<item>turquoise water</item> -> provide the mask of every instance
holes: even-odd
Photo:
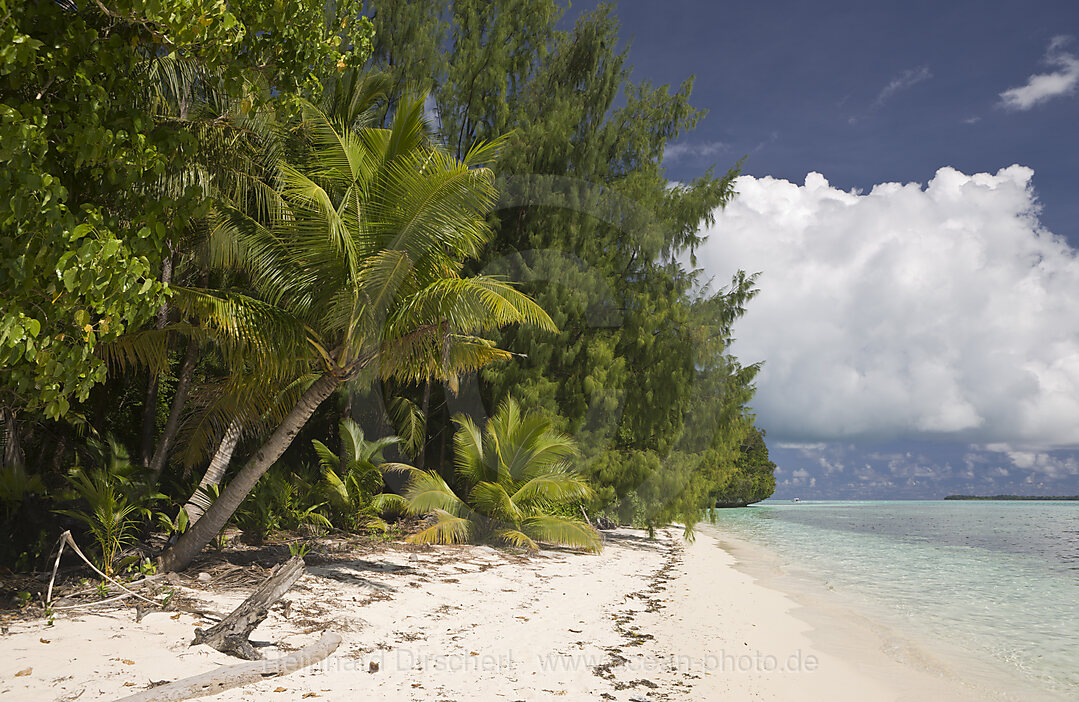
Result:
[[[767,502],[744,509],[718,510],[718,527],[748,541],[759,543],[837,591],[871,603],[915,629],[995,664],[1002,671],[1035,689],[1051,690],[1079,700],[1079,502],[994,502],[952,501],[912,502],[879,501],[875,502]]]

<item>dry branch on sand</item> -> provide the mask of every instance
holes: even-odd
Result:
[[[248,660],[257,660],[262,657],[254,648],[248,639],[251,632],[268,616],[269,608],[281,598],[305,572],[305,564],[301,557],[295,556],[288,561],[276,567],[266,581],[232,612],[216,625],[206,630],[196,629],[192,645],[206,644],[224,653]]]
[[[229,689],[288,674],[322,661],[337,649],[343,639],[336,633],[327,632],[323,634],[319,641],[289,655],[268,661],[261,660],[221,667],[212,671],[155,687],[121,699],[117,702],[170,702],[214,695]]]

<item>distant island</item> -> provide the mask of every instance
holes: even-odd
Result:
[[[1079,501],[1079,495],[1069,496],[1033,496],[1011,495],[980,496],[968,495],[949,495],[944,498],[946,500],[983,500],[1006,501]]]

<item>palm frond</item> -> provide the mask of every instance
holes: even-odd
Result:
[[[526,509],[536,506],[563,505],[589,499],[594,495],[593,490],[584,480],[569,474],[552,473],[534,477],[522,485],[511,497],[512,501]]]
[[[469,501],[473,508],[480,512],[490,519],[507,524],[517,525],[525,516],[503,486],[497,483],[489,482],[481,482],[474,486],[469,494]]]
[[[265,370],[274,369],[278,372],[287,373],[300,367],[312,357],[311,337],[308,328],[293,316],[275,305],[244,295],[177,286],[173,286],[175,304],[185,316],[198,319],[208,336],[218,343],[225,354],[235,363],[250,362]]]
[[[408,455],[414,458],[419,454],[425,440],[425,418],[420,408],[414,403],[403,397],[393,397],[388,404],[389,415],[395,429],[400,436],[402,444]]]
[[[520,528],[537,541],[585,549],[591,552],[598,553],[602,547],[602,542],[598,533],[591,527],[581,521],[550,515],[541,515],[525,519]]]
[[[312,440],[312,444],[319,458],[319,464],[323,469],[336,472],[340,466],[340,460],[338,456],[324,444],[318,440]]]
[[[404,495],[409,504],[409,511],[413,514],[423,514],[434,511],[442,511],[456,516],[468,515],[471,511],[465,503],[457,496],[440,475],[432,471],[414,471]]]
[[[522,531],[515,529],[502,529],[495,532],[496,537],[505,543],[511,546],[532,551],[539,551],[539,546],[535,541]]]
[[[336,509],[344,509],[348,508],[351,502],[350,497],[350,493],[345,483],[336,472],[325,464],[323,464],[322,480],[320,484],[320,493],[326,496],[333,504]]]
[[[370,73],[355,69],[348,69],[324,83],[323,102],[323,110],[340,130],[352,130],[368,126],[373,119],[376,104],[387,97],[392,87],[389,77],[383,73]]]
[[[339,424],[339,431],[342,441],[343,455],[339,458],[347,465],[359,459],[368,460],[363,448],[366,443],[362,428],[352,418],[344,418]]]
[[[441,510],[433,510],[438,521],[432,526],[408,537],[409,543],[426,544],[447,544],[465,543],[470,540],[473,530],[473,524],[469,519],[457,516]]]
[[[423,325],[445,324],[450,331],[463,334],[479,333],[517,323],[528,324],[547,331],[557,331],[557,327],[546,313],[537,303],[505,281],[494,277],[477,276],[468,278],[446,277],[434,281],[415,293],[396,310],[387,329],[387,339],[392,341]]]
[[[364,452],[363,458],[373,464],[377,465],[384,462],[383,451],[392,446],[400,444],[403,439],[395,435],[390,435],[371,441],[365,441],[363,450]]]
[[[95,353],[105,360],[109,367],[118,370],[123,370],[127,368],[141,366],[156,374],[165,372],[169,369],[167,340],[171,332],[167,330],[148,329],[124,334],[112,342],[98,345],[95,349]]]
[[[454,445],[454,462],[457,473],[466,479],[471,485],[484,481],[493,481],[498,479],[497,467],[493,467],[485,460],[484,443],[483,435],[479,427],[468,416],[460,414],[455,416],[452,420],[460,427],[453,437]]]
[[[404,497],[393,493],[381,493],[372,497],[371,504],[372,508],[380,512],[395,512],[402,513],[407,512],[408,504]]]
[[[384,462],[377,465],[378,470],[383,473],[404,475],[411,478],[415,474],[424,472],[410,465],[396,462]]]

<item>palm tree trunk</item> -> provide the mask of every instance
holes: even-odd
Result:
[[[347,386],[344,390],[346,394],[346,402],[341,414],[341,421],[348,420],[353,420],[352,411],[352,391]],[[346,448],[345,431],[339,432],[339,451],[338,455],[344,457],[346,454]]]
[[[422,430],[422,439],[416,461],[417,465],[421,470],[425,468],[425,458],[428,439],[427,433],[429,408],[431,391],[431,381],[428,377],[424,390],[421,409],[423,425]]]
[[[178,541],[161,555],[159,563],[164,572],[183,570],[222,529],[262,476],[283,453],[321,403],[332,394],[341,383],[340,379],[330,372],[326,372],[308,388],[274,432],[231,481],[202,517],[181,536]]]
[[[242,425],[238,419],[234,419],[230,424],[211,460],[207,469],[196,490],[188,500],[183,509],[188,514],[189,524],[193,524],[201,517],[205,510],[203,506],[205,491],[210,487],[219,485],[227,469],[236,446],[240,438]]]
[[[450,429],[448,405],[444,397],[442,406],[444,419],[441,431],[441,442],[439,462],[437,469],[440,473],[446,463],[447,443],[449,435],[453,432]]]
[[[149,465],[152,482],[157,481],[167,461],[170,447],[175,438],[179,428],[180,419],[185,403],[198,357],[199,345],[196,339],[190,338],[168,418],[161,437]]]
[[[24,471],[25,465],[25,456],[21,444],[15,412],[9,406],[0,410],[2,415],[4,427],[4,439],[3,466],[12,473],[21,475]]]
[[[154,447],[158,387],[158,374],[150,372],[144,402],[141,426],[140,457],[143,466],[147,467],[151,464]],[[167,284],[171,283],[173,268],[171,248],[162,261],[161,282]],[[164,328],[167,323],[168,304],[162,304],[157,311],[155,328],[159,330]]]

